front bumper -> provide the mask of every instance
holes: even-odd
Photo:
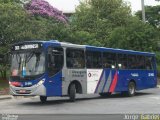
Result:
[[[42,96],[46,96],[46,88],[43,84],[39,86],[34,85],[30,87],[17,87],[10,85],[10,94],[16,96],[37,96],[35,95]],[[19,91],[21,91],[24,90],[26,91],[23,93]]]

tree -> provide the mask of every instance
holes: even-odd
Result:
[[[115,48],[128,49],[144,51],[156,51],[158,46],[157,45],[158,41],[160,37],[159,35],[159,31],[148,23],[144,23],[138,19],[138,18],[131,15],[130,6],[129,6],[121,0],[89,0],[89,1],[81,3],[81,4],[77,9],[72,21],[71,26],[72,26],[72,30],[75,36],[80,37],[76,39],[75,39],[77,43],[95,45],[100,46],[111,47]],[[83,40],[83,36],[84,36],[89,39],[87,40]]]
[[[20,41],[37,39],[41,40],[50,39],[55,39],[50,36],[48,36],[50,32],[50,30],[54,29],[56,25],[57,26],[60,25],[61,27],[61,29],[66,28],[66,17],[62,14],[60,14],[60,11],[59,11],[48,4],[47,2],[43,1],[42,1],[33,0],[25,5],[26,11],[21,5],[17,4],[13,4],[13,2],[9,2],[5,3],[4,2],[0,3],[0,29],[0,46],[4,46],[3,52],[4,52],[5,47],[7,49],[6,45],[7,46],[10,44]],[[37,6],[37,11],[35,10],[34,12],[34,10]],[[50,8],[50,12],[46,11]],[[57,27],[55,28],[57,29],[59,28]],[[43,11],[40,10],[43,9]],[[55,17],[54,20],[53,17],[54,17]],[[56,21],[55,18],[56,18],[57,18]],[[29,12],[30,14],[27,13]],[[45,14],[42,13],[47,13]]]
[[[158,6],[145,6],[146,21],[150,23],[149,24],[153,25],[155,27],[160,27],[160,5],[156,5]],[[139,11],[134,14],[139,17],[141,20],[141,15],[142,17],[141,12],[142,11]]]
[[[0,0],[0,3],[21,3],[21,0]]]
[[[88,42],[95,45],[96,44],[100,46],[107,46],[108,42],[108,39],[110,34],[113,29],[119,26],[123,26],[127,25],[127,22],[128,20],[131,16],[131,11],[129,6],[121,0],[90,0],[86,2],[82,2],[78,8],[77,7],[76,12],[71,23],[73,33],[75,31],[81,31],[81,32],[89,34],[89,36],[93,36],[93,42]],[[80,40],[82,38],[79,38],[79,42]],[[83,42],[86,43],[86,42],[87,41]]]
[[[43,0],[31,0],[30,2],[25,5],[25,9],[32,15],[36,16],[38,15],[42,17],[49,17],[53,18],[58,21],[62,22],[67,23],[67,19],[65,15],[63,15],[63,13],[49,4],[49,3]]]
[[[18,35],[20,32],[18,28],[21,28],[17,26],[19,25],[22,25],[22,23],[25,19],[26,18],[26,14],[22,7],[17,5],[13,5],[12,3],[1,3],[0,6],[0,45],[7,45],[17,39],[17,36],[14,35]]]
[[[23,4],[10,0],[7,1],[0,1],[0,54],[4,55],[9,51],[10,45],[16,43],[16,42],[34,40],[46,40],[58,38],[61,35],[57,33],[61,31],[65,35],[60,38],[62,39],[67,36],[65,28],[66,29],[68,29],[67,21],[63,21],[66,19],[60,19],[63,17],[65,18],[65,16],[61,14],[57,13],[58,10],[55,12],[52,11],[54,9],[48,4],[52,12],[51,16],[47,15],[49,13],[47,12],[46,11],[47,14],[34,14],[34,9],[27,9],[27,6],[32,8],[32,7],[35,8],[35,6],[30,7],[28,6],[32,3],[26,3],[28,4],[24,5],[26,9],[21,5]],[[4,73],[3,76],[6,76],[6,70],[7,62],[2,62],[4,63],[0,63],[0,73],[1,71]],[[48,3],[41,1],[43,2],[38,3],[38,5],[42,4],[41,6],[37,6],[37,4],[34,4],[39,8],[44,7],[44,12],[46,7],[47,10],[49,8],[45,6]],[[52,14],[55,14],[54,19],[52,15]],[[34,0],[31,2],[36,1]]]
[[[153,52],[158,50],[158,44],[157,46],[158,41],[160,38],[159,31],[152,26],[147,23],[140,21],[139,21],[136,17],[131,19],[130,24],[128,24],[128,26],[123,27],[125,26],[115,28],[112,32],[109,39],[109,46],[113,47],[114,48],[128,49],[132,50],[147,51]]]

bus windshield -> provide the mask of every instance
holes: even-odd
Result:
[[[31,52],[17,53],[19,52],[13,53],[12,52],[11,59],[11,77],[20,77],[18,78],[32,77],[43,74],[45,71],[45,56],[43,52],[39,52],[29,51]]]

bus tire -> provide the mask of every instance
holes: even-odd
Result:
[[[47,97],[45,96],[40,96],[40,100],[43,104],[44,103],[47,101]]]
[[[71,84],[69,88],[69,97],[71,102],[75,102],[76,92],[75,84]]]
[[[102,97],[107,97],[111,96],[111,93],[109,92],[107,93],[100,93],[98,94]]]
[[[128,89],[127,96],[131,97],[135,95],[136,87],[135,83],[133,81],[129,82],[128,87]]]

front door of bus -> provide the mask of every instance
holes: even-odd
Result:
[[[47,56],[48,60],[48,79],[47,83],[48,81],[47,92],[47,96],[61,96],[62,94],[62,90],[61,85],[62,87],[62,82],[61,77],[62,79],[62,74],[63,60],[64,62],[63,57],[63,48],[59,47],[50,47],[48,50],[48,58]]]

